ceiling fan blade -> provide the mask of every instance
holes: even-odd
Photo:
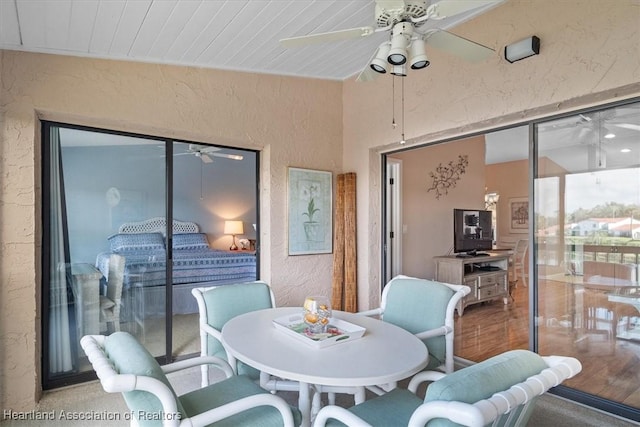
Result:
[[[379,73],[377,73],[373,70],[371,68],[368,62],[367,64],[359,74],[357,78],[356,79],[357,82],[363,83],[367,82],[372,81],[376,78]]]
[[[314,34],[296,37],[281,39],[280,42],[284,47],[292,48],[305,46],[311,44],[338,41],[355,38],[369,36],[375,32],[373,27],[358,27],[360,28],[355,28],[330,32]]]
[[[431,34],[424,40],[427,44],[443,51],[451,53],[470,62],[479,62],[484,60],[495,54],[495,50],[443,30]]]
[[[203,163],[212,163],[213,161],[210,156],[204,153],[201,153],[200,156],[199,156]]]
[[[205,153],[210,154],[221,150],[221,148],[210,146],[202,146],[198,151],[201,153]]]
[[[243,160],[243,156],[241,155],[230,154],[218,153],[209,153],[210,155],[218,157],[230,159],[235,160]]]
[[[430,6],[430,8],[435,15],[430,16],[433,19],[439,19],[459,14],[484,6],[497,5],[505,0],[442,0]]]
[[[633,130],[640,131],[640,125],[633,124],[627,123],[620,123],[618,124],[613,124],[613,126],[614,126],[622,128],[629,129]]]

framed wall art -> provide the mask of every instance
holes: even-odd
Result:
[[[328,172],[290,167],[288,173],[288,255],[319,254],[332,253],[333,234],[332,215],[332,173]]]
[[[509,199],[509,203],[510,233],[527,233],[529,226],[529,200],[525,197],[518,198],[513,198]]]

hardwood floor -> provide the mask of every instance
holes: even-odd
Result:
[[[539,353],[543,355],[557,354],[576,357],[584,365],[581,373],[564,384],[569,387],[640,409],[640,340],[620,338],[637,323],[640,328],[640,315],[634,307],[627,304],[613,304],[608,301],[604,292],[574,287],[564,283],[541,281],[539,290],[540,300],[538,323]],[[528,288],[520,285],[514,291],[514,300],[505,306],[501,299],[467,307],[461,317],[456,315],[455,326],[455,356],[477,362],[511,349],[529,349],[529,327]]]

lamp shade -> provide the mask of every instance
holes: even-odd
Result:
[[[231,220],[227,220],[225,221],[224,230],[224,234],[231,235],[236,235],[243,234],[244,230],[243,229],[243,222],[241,221]]]

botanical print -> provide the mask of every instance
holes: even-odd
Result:
[[[321,253],[331,253],[332,249],[332,192],[331,173],[327,172],[293,168],[289,168],[289,205],[288,209],[289,221],[289,255]]]

